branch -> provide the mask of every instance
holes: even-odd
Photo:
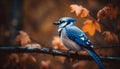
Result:
[[[48,48],[44,48],[38,49],[40,48],[25,47],[0,47],[0,53],[38,53],[47,54],[55,56],[60,56],[67,57],[69,56],[65,53],[67,52],[63,52],[56,50],[52,50]],[[80,60],[93,60],[90,56],[86,55],[83,55],[79,54],[79,55],[74,53],[70,53],[69,59],[70,58],[72,58]],[[120,57],[107,57],[101,56],[99,57],[103,60],[101,61],[110,62],[120,62]]]
[[[110,48],[120,48],[120,46],[118,45],[111,45],[109,46],[102,46],[92,48],[94,49],[99,49]]]

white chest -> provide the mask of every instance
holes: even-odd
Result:
[[[80,51],[81,49],[81,47],[73,41],[69,39],[66,35],[64,28],[61,33],[61,37],[60,37],[63,44],[69,49],[71,49],[76,51]]]

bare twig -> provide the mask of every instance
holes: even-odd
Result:
[[[68,57],[68,54],[67,56],[66,52],[62,52],[57,50],[52,50],[48,48],[40,48],[42,49],[37,48],[27,47],[23,47],[19,46],[21,47],[0,47],[0,53],[39,53],[52,55],[57,56],[61,56]],[[79,54],[79,55],[74,53],[70,53],[69,58],[72,58],[80,60],[94,60],[88,55],[83,55]],[[107,57],[101,56],[99,57],[103,60],[101,61],[110,62],[120,62],[120,57]]]
[[[107,49],[112,48],[120,48],[120,45],[113,45],[109,46],[104,46],[94,47],[94,49],[100,49],[109,48]]]

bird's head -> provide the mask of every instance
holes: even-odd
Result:
[[[77,21],[73,18],[67,17],[62,17],[64,18],[60,18],[59,21],[54,22],[54,23],[52,24],[57,25],[62,28],[66,27],[66,26],[71,24],[71,25],[75,23],[73,22]]]

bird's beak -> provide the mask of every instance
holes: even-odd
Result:
[[[61,22],[57,21],[52,24],[56,25],[60,25],[60,23]]]

